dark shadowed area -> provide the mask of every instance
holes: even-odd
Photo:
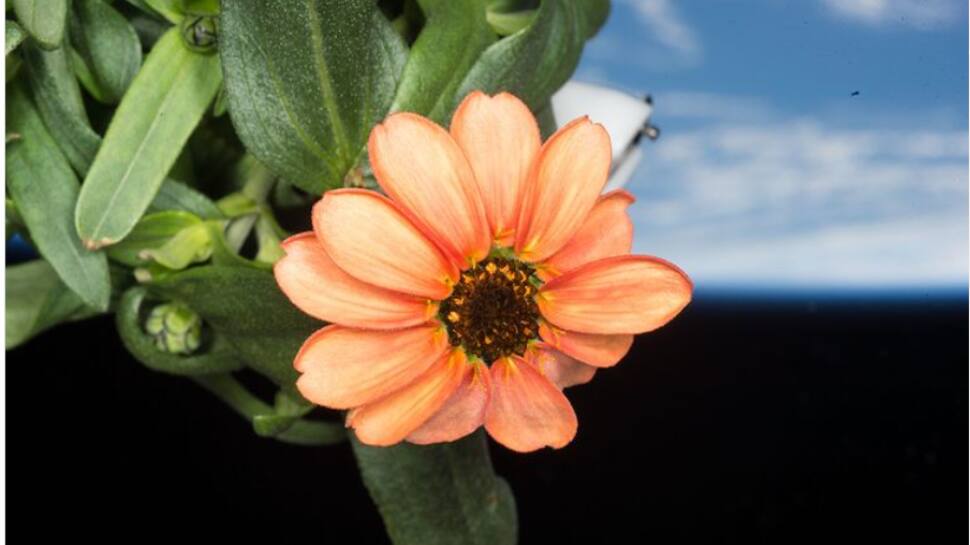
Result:
[[[965,536],[967,433],[967,302],[960,292],[953,297],[918,295],[890,298],[792,296],[778,300],[700,297],[680,317],[661,331],[639,337],[628,359],[569,392],[581,422],[577,439],[564,450],[517,456],[492,443],[495,469],[510,481],[519,505],[521,543],[593,543],[626,541],[749,542],[752,538],[775,543],[818,539],[872,542],[886,538],[912,538],[928,544]],[[8,354],[8,524],[12,535],[22,533],[33,542],[60,537],[96,536],[101,543],[128,543],[149,535],[189,542],[210,538],[225,542],[386,543],[381,521],[362,486],[348,445],[307,449],[256,437],[245,422],[207,393],[182,379],[148,371],[125,353],[107,318],[59,327]],[[43,512],[49,523],[33,522]]]

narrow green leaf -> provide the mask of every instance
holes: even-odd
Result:
[[[440,123],[448,120],[455,101],[455,94],[466,74],[482,53],[496,38],[486,20],[486,0],[417,0],[426,18],[425,25],[412,47],[391,109],[395,111],[409,111],[421,113]]]
[[[9,55],[14,49],[16,49],[25,38],[26,34],[20,25],[19,25],[14,21],[6,20],[5,25],[5,55]]]
[[[45,124],[76,172],[82,176],[86,173],[97,152],[101,142],[100,136],[92,129],[83,104],[81,92],[67,56],[67,48],[61,48],[51,51],[46,51],[29,42],[23,49],[25,63],[33,95],[37,103],[38,110]]]
[[[6,285],[6,297],[5,302],[6,314],[5,345],[7,350],[14,348],[47,329],[64,321],[83,318],[98,313],[85,305],[81,299],[62,282],[55,271],[46,261],[36,260],[30,262],[6,267],[5,273]]]
[[[508,484],[493,473],[484,432],[479,431],[456,442],[422,446],[405,443],[390,447],[372,447],[361,444],[354,436],[351,440],[363,480],[380,512],[392,542],[396,545],[515,545],[517,532],[517,521],[514,498]]]
[[[142,59],[141,46],[134,29],[122,15],[102,0],[73,0],[72,14],[69,21],[69,33],[71,44],[90,72],[98,90],[98,94],[92,93],[97,98],[111,104],[119,102],[140,68]]]
[[[154,212],[168,210],[180,210],[189,212],[203,219],[223,219],[224,216],[215,203],[202,193],[180,182],[167,178],[163,182],[158,192],[149,207],[148,212]]]
[[[199,353],[187,356],[163,352],[156,347],[154,338],[144,331],[142,324],[142,309],[147,297],[147,290],[142,287],[134,287],[125,292],[119,303],[115,319],[117,328],[123,343],[132,355],[146,366],[154,370],[177,375],[193,376],[223,373],[240,369],[244,366],[224,339],[217,335],[200,347]]]
[[[346,434],[341,424],[300,419],[283,421],[293,417],[280,417],[274,413],[274,409],[257,398],[229,374],[200,377],[193,377],[195,381],[218,397],[238,413],[251,421],[257,434],[272,437],[283,442],[307,446],[318,446],[338,443],[346,438]]]
[[[78,198],[78,182],[68,162],[49,133],[24,90],[20,86],[8,87],[7,104],[7,131],[20,134],[21,138],[7,144],[6,169],[7,188],[28,228],[32,239],[39,252],[52,266],[64,282],[87,304],[96,309],[105,310],[108,306],[111,289],[107,261],[104,254],[89,252],[83,246],[72,225],[71,216]]]
[[[129,232],[150,204],[186,141],[211,102],[221,81],[218,56],[193,54],[183,44],[176,28],[168,31],[150,52],[143,67],[122,100],[107,130],[104,141],[84,181],[75,214],[77,231],[88,247],[97,248],[116,243]]]
[[[219,49],[223,64],[230,116],[240,138],[248,150],[273,171],[313,194],[342,185],[345,175],[358,161],[370,130],[388,111],[407,55],[404,43],[372,1],[302,0],[279,2],[254,0],[223,3]]]
[[[150,285],[149,289],[161,298],[183,301],[199,314],[220,335],[225,336],[236,349],[241,358],[254,369],[280,385],[291,387],[295,382],[297,376],[293,366],[293,358],[307,337],[323,325],[319,322],[303,314],[292,305],[279,289],[270,271],[246,267],[216,266],[206,266],[187,269]]]
[[[54,49],[60,46],[62,42],[66,23],[68,7],[68,0],[12,0],[15,13],[19,22],[36,41],[43,47],[47,49]]]
[[[560,87],[569,79],[577,64],[585,41],[587,29],[586,17],[582,9],[584,5],[574,0],[543,0],[531,24],[519,32],[495,43],[484,52],[465,78],[456,97],[456,101],[472,90],[481,90],[491,94],[507,90],[522,99],[535,111]]]

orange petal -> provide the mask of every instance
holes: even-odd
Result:
[[[349,423],[354,429],[359,440],[367,445],[386,446],[400,442],[431,418],[453,395],[460,385],[468,366],[463,350],[452,350],[441,358],[419,378],[404,388],[385,397],[356,409]]]
[[[562,352],[587,364],[597,367],[609,367],[615,365],[627,354],[633,343],[634,336],[629,334],[618,334],[612,335],[592,334],[561,330],[542,321],[539,328],[540,336],[546,343]]]
[[[483,424],[487,402],[490,394],[490,388],[488,368],[479,362],[466,366],[461,385],[439,410],[427,421],[407,437],[407,441],[418,444],[425,444],[454,441],[471,433]]]
[[[372,401],[410,384],[429,368],[448,348],[447,340],[439,325],[430,324],[396,331],[373,331],[354,329],[333,325],[321,329],[308,338],[296,356],[294,366],[301,374],[296,386],[304,397],[316,404],[339,409],[355,407]]]
[[[597,368],[586,364],[557,350],[551,349],[540,349],[536,361],[543,375],[560,389],[588,383],[594,377]]]
[[[524,196],[516,233],[515,251],[524,259],[534,262],[541,262],[561,250],[579,229],[596,202],[607,180],[611,157],[611,145],[606,129],[584,117],[570,122],[554,134],[543,146],[531,172]]]
[[[485,428],[496,441],[513,450],[521,452],[530,452],[546,446],[561,448],[570,442],[576,434],[578,423],[572,407],[561,391],[531,364],[520,358],[504,358],[491,365],[492,395],[486,411]]]
[[[447,131],[424,117],[410,113],[398,113],[390,116],[372,130],[368,144],[369,157],[377,181],[387,194],[405,210],[414,223],[440,244],[459,267],[464,268],[472,261],[479,261],[488,254],[491,242],[484,210],[471,168],[461,150]]]
[[[540,274],[548,278],[570,270],[587,263],[603,258],[629,254],[632,248],[633,234],[633,224],[627,212],[628,207],[636,200],[629,192],[622,190],[615,190],[599,198],[580,228],[564,247],[540,266]]]
[[[541,138],[536,120],[526,105],[516,97],[508,93],[501,93],[491,97],[476,90],[465,98],[454,114],[450,129],[452,135],[463,151],[474,173],[488,220],[492,237],[497,240],[508,239],[515,229],[520,208],[521,194],[533,162],[541,145]]]
[[[339,189],[328,192],[314,207],[312,211],[314,230],[325,251],[341,269],[359,280],[394,291],[439,300],[450,294],[452,282],[457,279],[457,271],[428,238],[420,232],[392,202],[375,192],[361,189]]]
[[[598,260],[566,273],[546,283],[540,290],[537,301],[541,313],[548,321],[562,329],[586,333],[607,334],[635,334],[653,330],[667,323],[685,307],[691,299],[692,285],[686,274],[672,264],[658,258],[647,256],[621,256]]]
[[[322,320],[347,326],[371,329],[393,329],[418,325],[427,321],[436,311],[437,306],[433,302],[370,285],[347,274],[330,259],[312,231],[293,235],[281,244],[286,255],[276,263],[273,270],[277,283],[293,304],[308,314]]]

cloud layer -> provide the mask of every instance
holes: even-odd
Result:
[[[647,143],[646,156],[630,187],[640,199],[632,210],[637,227],[636,250],[676,260],[702,285],[833,285],[874,286],[966,283],[967,270],[967,205],[968,199],[967,132],[959,130],[932,130],[834,129],[813,118],[793,118],[748,122],[712,117],[709,124],[693,129],[665,134],[658,143]],[[744,104],[750,99],[722,98],[724,104]],[[656,104],[661,116],[667,113],[662,99]]]
[[[874,26],[895,25],[903,25],[923,29],[931,29],[942,25],[966,23],[965,0],[961,6],[960,0],[822,0],[823,4],[835,15],[841,18]]]

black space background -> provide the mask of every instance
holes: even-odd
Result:
[[[967,538],[968,327],[966,298],[923,297],[889,300],[797,296],[781,301],[700,297],[673,323],[657,332],[639,337],[630,356],[616,368],[600,373],[591,384],[568,390],[581,422],[577,439],[564,450],[519,456],[491,443],[495,470],[509,480],[518,501],[521,543],[710,543],[871,542],[906,539],[921,543],[964,543]],[[12,542],[91,538],[100,543],[139,543],[149,538],[226,543],[386,543],[381,522],[362,485],[348,445],[308,449],[256,437],[243,420],[193,383],[147,370],[125,353],[108,318],[60,327],[7,354],[7,524]]]

